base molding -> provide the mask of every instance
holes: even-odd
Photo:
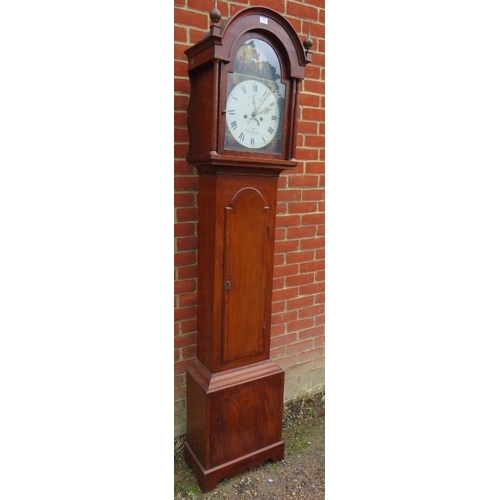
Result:
[[[272,445],[261,449],[216,467],[206,470],[197,458],[188,443],[185,443],[185,448],[184,452],[186,461],[193,470],[200,486],[203,492],[207,492],[214,489],[221,479],[243,472],[247,469],[254,467],[268,460],[279,461],[284,459],[284,442],[282,441]]]

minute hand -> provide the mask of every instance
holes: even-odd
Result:
[[[267,90],[266,94],[261,101],[259,105],[255,110],[255,114],[259,114],[260,110],[260,109],[269,96],[270,95]],[[267,113],[269,110],[269,108],[267,107],[262,111]]]

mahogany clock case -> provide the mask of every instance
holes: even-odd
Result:
[[[186,158],[199,172],[198,269],[198,311],[197,358],[187,370],[187,435],[185,455],[204,491],[212,490],[221,478],[237,473],[267,460],[284,459],[284,444],[281,437],[284,393],[284,370],[270,359],[270,342],[277,190],[279,173],[298,165],[294,158],[296,142],[300,82],[310,57],[291,24],[278,13],[265,7],[250,7],[240,11],[220,27],[216,22],[205,37],[186,51],[191,91],[188,107],[189,150]],[[267,129],[269,135],[262,135],[260,144],[234,134],[228,130],[228,98],[237,84],[239,93],[235,96],[246,102],[245,106],[231,108],[243,133],[255,134]],[[269,67],[244,71],[235,60],[247,50],[257,50],[252,62],[271,61]],[[277,93],[271,99],[266,90]],[[248,80],[248,87],[240,85]]]

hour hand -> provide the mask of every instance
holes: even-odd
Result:
[[[252,99],[252,101],[254,109],[252,113],[252,117],[255,117],[257,114],[257,106],[255,101],[255,97],[253,94]]]

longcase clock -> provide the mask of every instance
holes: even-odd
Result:
[[[292,25],[278,13],[266,7],[250,7],[240,11],[220,26],[220,14],[215,8],[210,14],[213,24],[206,36],[186,51],[191,90],[188,108],[189,149],[187,161],[195,166],[199,174],[198,269],[198,312],[197,357],[187,371],[187,435],[185,455],[204,491],[212,490],[221,478],[235,474],[264,461],[283,459],[282,422],[284,391],[284,370],[270,359],[270,341],[277,184],[279,174],[296,166],[295,155],[300,85],[306,64],[310,61],[310,38],[302,43]]]

